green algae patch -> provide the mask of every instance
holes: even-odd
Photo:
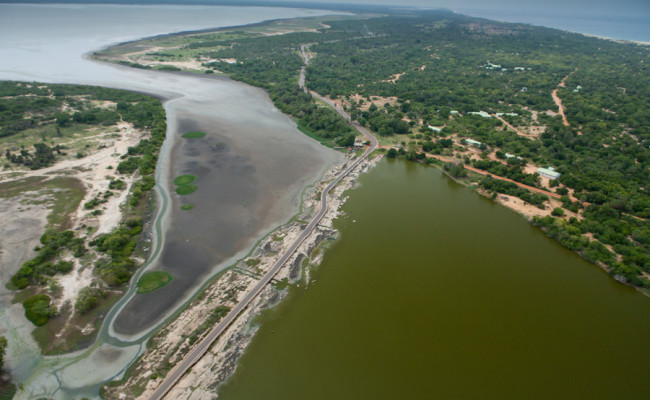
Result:
[[[183,138],[192,139],[198,138],[202,138],[206,136],[206,134],[205,132],[197,131],[190,131],[192,132],[188,132],[182,135]]]
[[[198,188],[194,183],[197,177],[195,175],[187,174],[185,175],[180,175],[174,179],[174,184],[177,185],[176,193],[180,195],[186,195],[195,192]]]
[[[174,180],[174,184],[178,186],[180,186],[194,183],[197,177],[195,175],[187,174],[185,175],[181,175],[175,178]]]
[[[193,204],[187,203],[189,204],[183,204],[181,207],[182,210],[191,210],[195,208],[194,204]]]
[[[158,289],[168,284],[172,280],[172,276],[168,273],[163,271],[151,271],[143,274],[140,278],[137,285],[138,287],[137,293],[140,294],[148,293]]]
[[[185,184],[187,185],[182,185],[176,188],[176,193],[179,195],[187,195],[192,193],[196,191],[198,188],[196,185],[192,184]]]

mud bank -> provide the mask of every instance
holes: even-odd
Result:
[[[289,219],[298,207],[300,194],[305,187],[322,176],[326,168],[341,158],[340,154],[321,146],[295,129],[294,122],[275,108],[265,91],[223,78],[194,77],[201,85],[219,85],[212,98],[199,101],[172,101],[165,107],[176,122],[174,131],[168,133],[172,136],[166,181],[171,197],[169,216],[170,223],[166,231],[160,258],[152,268],[169,272],[174,278],[170,284],[155,292],[135,296],[120,313],[112,327],[119,335],[135,335],[156,324],[173,309],[187,300],[206,279],[245,255],[259,238]],[[181,196],[173,192],[173,178],[186,174],[195,175],[198,190],[192,194]],[[197,130],[207,133],[203,138],[186,139],[181,137],[184,133]],[[182,210],[180,205],[189,203],[195,207],[191,210]]]

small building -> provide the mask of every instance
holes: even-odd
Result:
[[[502,67],[502,66],[497,64],[493,64],[488,61],[488,62],[485,66],[486,69],[493,69],[491,70],[497,69],[501,69]]]
[[[517,71],[525,71],[525,68],[523,67],[514,67],[514,70]]]
[[[476,115],[480,116],[484,118],[491,118],[491,115],[488,113],[484,111],[480,111],[478,112],[469,112],[468,114],[472,115]]]
[[[522,87],[521,92],[527,92],[528,90],[528,88],[526,87]]]
[[[537,174],[544,177],[555,180],[559,178],[561,174],[555,171],[553,167],[550,167],[546,168],[538,168],[537,170]]]
[[[465,139],[466,143],[471,146],[478,147],[480,147],[482,143],[478,141],[471,139]]]
[[[508,159],[512,158],[516,158],[518,160],[523,160],[523,158],[512,154],[510,153],[505,153],[505,157]]]
[[[354,143],[354,147],[362,147],[364,146],[364,142],[360,139],[355,139]]]
[[[430,125],[428,125],[428,128],[433,131],[438,133],[442,131],[443,127],[437,127]]]
[[[456,110],[451,110],[450,113],[450,115],[457,115],[460,113]]]

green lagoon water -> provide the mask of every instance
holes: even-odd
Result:
[[[259,318],[260,329],[231,380],[221,388],[220,398],[227,400],[283,399],[650,399],[650,300],[610,278],[607,274],[554,242],[518,215],[447,179],[439,170],[412,163],[385,160],[360,180],[362,186],[352,191],[344,210],[348,214],[337,222],[342,238],[328,251],[311,284],[291,289],[288,299]]]

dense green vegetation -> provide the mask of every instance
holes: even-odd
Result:
[[[4,357],[8,343],[6,338],[2,335],[0,338],[0,371],[3,369],[4,365]]]
[[[267,89],[279,109],[294,116],[306,133],[323,138],[334,138],[332,144],[347,142],[351,129],[332,110],[321,108],[298,88],[297,81],[302,62],[299,51],[302,44],[314,55],[307,69],[307,85],[316,92],[343,100],[352,117],[381,136],[406,135],[417,140],[423,152],[453,155],[451,135],[481,141],[482,160],[473,161],[475,167],[532,186],[539,186],[539,176],[524,172],[525,163],[554,167],[561,174],[556,191],[565,196],[571,189],[574,197],[589,204],[581,213],[586,219],[579,224],[583,239],[590,235],[597,240],[582,251],[557,234],[565,225],[536,222],[552,236],[589,259],[603,262],[619,280],[650,287],[649,274],[650,225],[645,221],[650,215],[650,102],[650,48],[634,44],[623,44],[545,28],[488,21],[437,11],[356,20],[352,19],[328,21],[329,29],[320,29],[320,33],[299,33],[262,37],[237,37],[192,44],[214,58],[235,58],[237,63],[215,62],[209,66],[241,80]],[[511,194],[545,209],[548,198],[506,182],[484,177],[478,185],[493,192]],[[541,133],[537,138],[518,136],[496,118],[468,114],[480,111],[510,114],[503,117],[516,126],[540,127]],[[566,86],[557,90],[567,109],[568,127],[553,112],[558,110],[550,94],[567,75]],[[402,150],[387,155],[426,160],[416,149]],[[563,196],[563,208],[580,212],[580,206]],[[502,162],[486,159],[487,152],[495,151]],[[454,175],[465,173],[457,166],[449,166]],[[443,128],[432,132],[428,125]],[[505,159],[506,152],[517,157]],[[557,210],[554,216],[564,220]]]
[[[94,287],[86,287],[81,290],[75,302],[74,308],[76,312],[80,314],[84,314],[96,307],[100,299],[104,298],[106,296],[106,292],[100,288]]]
[[[22,303],[25,311],[25,317],[35,325],[40,326],[44,325],[49,319],[51,317],[57,314],[57,311],[55,307],[50,306],[50,297],[44,294],[38,294],[28,298]]]
[[[151,271],[143,274],[140,278],[137,284],[138,288],[137,293],[142,294],[151,292],[164,286],[168,284],[172,280],[172,276],[168,273],[164,271]]]
[[[65,147],[58,145],[51,147],[44,143],[34,143],[34,152],[32,153],[22,148],[18,154],[13,154],[10,149],[6,150],[5,155],[8,160],[15,164],[21,164],[28,167],[33,170],[46,167],[52,164],[55,158],[55,152],[60,155],[62,154],[61,150]]]
[[[61,232],[54,230],[48,230],[40,239],[42,246],[38,248],[38,253],[36,257],[24,263],[18,271],[11,277],[11,282],[16,289],[23,289],[33,284],[39,285],[48,282],[48,276],[53,276],[59,273],[67,273],[74,267],[71,261],[63,261],[53,262],[60,252],[67,249],[77,258],[83,256],[87,251],[83,239],[74,237],[74,233],[70,230]]]
[[[124,283],[129,281],[136,263],[130,258],[136,245],[135,236],[141,232],[142,228],[142,222],[138,219],[131,219],[121,224],[119,228],[110,233],[101,235],[89,243],[99,252],[107,256],[95,261],[95,266],[103,280],[110,286],[119,286]]]

